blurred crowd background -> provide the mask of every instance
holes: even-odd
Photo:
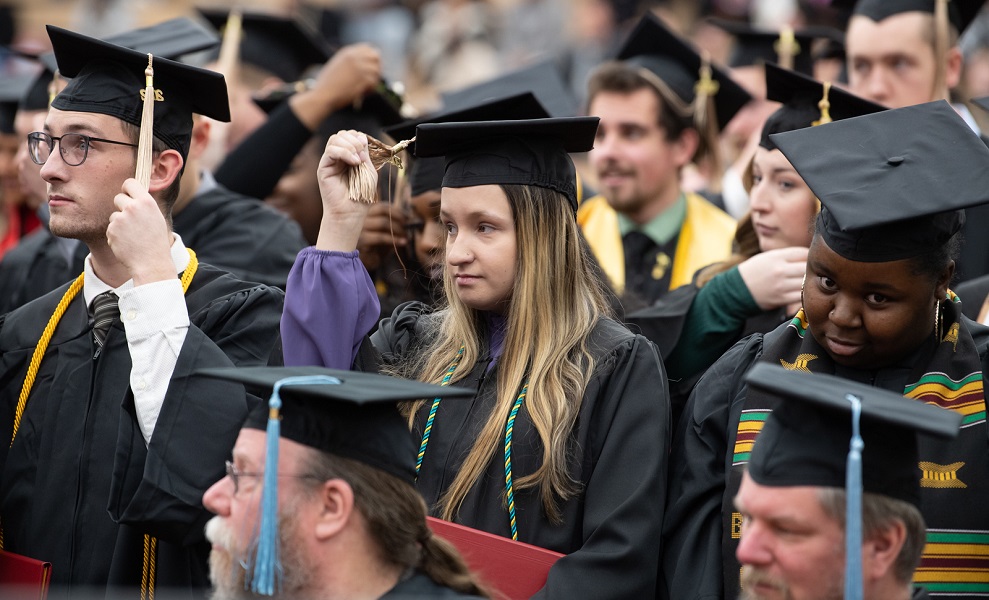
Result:
[[[843,29],[841,10],[831,6],[831,0],[309,0],[242,0],[235,2],[173,0],[8,0],[0,3],[0,45],[36,50],[47,46],[44,24],[54,24],[94,36],[103,37],[180,15],[195,16],[197,7],[234,7],[297,15],[322,31],[333,46],[366,40],[382,51],[384,77],[403,91],[411,109],[424,112],[438,107],[438,93],[460,88],[547,58],[554,59],[567,77],[576,97],[582,101],[587,74],[600,61],[609,57],[626,32],[644,11],[651,10],[722,63],[727,59],[731,41],[727,33],[706,23],[705,17],[714,16],[767,27],[820,25]],[[964,92],[967,98],[989,95],[989,18],[985,10],[962,38],[966,69]],[[4,61],[4,73],[18,68],[16,61]]]

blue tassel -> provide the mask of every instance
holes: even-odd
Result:
[[[851,403],[852,415],[852,435],[846,468],[846,552],[845,585],[844,596],[845,600],[863,600],[863,579],[861,559],[862,535],[862,452],[865,445],[860,433],[861,399],[849,394],[845,398]]]
[[[280,561],[278,525],[278,470],[281,401],[280,396],[280,388],[287,385],[337,384],[341,383],[338,378],[327,376],[299,376],[284,378],[275,383],[269,402],[269,418],[266,430],[267,435],[259,532],[251,585],[251,589],[255,594],[273,596],[277,587],[280,591],[283,569]]]

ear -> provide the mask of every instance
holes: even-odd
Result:
[[[316,519],[315,535],[318,540],[324,541],[335,536],[345,529],[352,519],[354,508],[354,491],[348,483],[340,479],[334,479],[324,482],[319,492],[320,507]]]
[[[693,161],[698,149],[700,142],[700,134],[696,129],[690,128],[686,128],[673,144],[673,157],[677,166],[681,168]]]
[[[873,581],[885,578],[893,571],[895,563],[905,542],[906,536],[906,527],[902,521],[894,520],[889,526],[877,531],[867,539],[863,541],[863,575],[868,579]]]
[[[194,115],[190,146],[188,157],[190,161],[199,159],[207,147],[211,130],[211,120],[198,115]]]
[[[940,301],[946,297],[947,291],[953,277],[955,271],[956,265],[954,261],[951,260],[937,280],[935,292],[936,294],[936,300]]]
[[[960,82],[963,64],[963,56],[960,47],[956,45],[949,50],[946,58],[945,79],[946,88],[950,90],[958,86]]]
[[[154,193],[168,188],[180,175],[184,162],[182,156],[177,150],[171,149],[167,149],[159,154],[153,164],[150,181],[149,192]]]

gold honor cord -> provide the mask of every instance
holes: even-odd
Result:
[[[11,447],[18,432],[27,401],[40,368],[41,362],[57,326],[68,307],[83,287],[84,274],[80,274],[65,293],[50,318],[34,351],[21,391],[16,409],[12,438],[10,443]],[[155,537],[144,534],[141,588],[141,600],[154,600],[155,584],[157,541]],[[187,293],[192,280],[198,269],[198,259],[192,248],[187,248],[190,260],[180,279],[183,293]],[[0,525],[0,550],[3,550],[3,529]]]

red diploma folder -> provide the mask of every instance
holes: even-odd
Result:
[[[51,564],[7,551],[0,550],[0,594],[3,598],[30,599],[44,600],[47,596],[51,575]]]
[[[543,587],[547,579],[549,569],[563,554],[431,517],[427,517],[428,524],[434,534],[449,541],[458,549],[470,568],[480,579],[508,600],[521,600],[529,598]]]

